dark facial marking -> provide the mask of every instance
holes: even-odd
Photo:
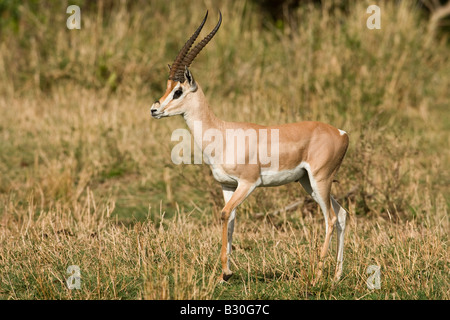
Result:
[[[173,95],[173,99],[175,99],[179,98],[182,94],[183,93],[181,89],[179,89],[175,91]]]

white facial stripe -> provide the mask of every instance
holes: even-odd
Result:
[[[179,82],[173,89],[169,95],[167,97],[162,103],[160,107],[160,112],[163,111],[163,110],[168,103],[173,100],[173,96],[175,91],[179,89],[181,86],[181,84]]]

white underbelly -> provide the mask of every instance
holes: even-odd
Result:
[[[278,186],[286,184],[297,181],[307,172],[305,168],[309,165],[303,162],[296,167],[292,169],[284,170],[280,171],[262,170],[258,179],[256,183],[256,187],[274,186]],[[223,169],[220,165],[212,165],[211,168],[215,180],[224,185],[237,186],[240,178],[234,176],[227,173]]]
[[[305,167],[305,163],[302,163],[296,167],[292,169],[285,170],[279,171],[262,171],[260,177],[259,182],[257,186],[278,186],[297,181],[306,173]]]

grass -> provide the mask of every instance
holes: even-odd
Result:
[[[226,284],[218,285],[220,240],[220,211],[223,205],[221,190],[206,165],[174,165],[170,159],[172,130],[186,127],[181,117],[155,121],[148,116],[151,103],[164,92],[167,67],[207,9],[211,9],[206,28],[214,26],[216,7],[207,2],[207,7],[182,0],[124,3],[101,1],[94,5],[81,0],[82,30],[69,30],[65,27],[67,3],[4,2],[0,37],[0,299],[449,299],[448,215],[449,197],[449,102],[450,73],[449,48],[445,36],[427,34],[427,20],[411,2],[381,2],[382,30],[369,30],[365,27],[367,2],[347,3],[303,4],[275,24],[256,3],[249,1],[225,1],[219,6],[225,20],[219,32],[190,68],[218,117],[231,121],[247,121],[265,124],[311,120],[325,121],[350,133],[350,146],[332,191],[351,214],[346,240],[343,280],[335,284],[331,281],[334,269],[335,238],[325,265],[324,276],[316,286],[311,285],[324,232],[323,219],[318,207],[297,184],[258,190],[238,208],[232,260],[233,277]],[[300,209],[269,219],[254,219],[255,212],[270,212],[299,199],[306,199]],[[68,266],[79,265],[81,273],[81,290],[68,290],[66,283]],[[366,269],[372,264],[381,267],[381,289],[368,290]]]
[[[2,239],[8,239],[7,246],[2,246],[2,294],[11,299],[363,299],[448,299],[448,249],[445,243],[448,231],[441,227],[424,228],[411,221],[400,225],[381,220],[351,221],[348,232],[344,278],[336,285],[330,281],[334,272],[332,257],[328,258],[324,277],[318,285],[311,286],[318,249],[322,238],[323,226],[315,217],[309,216],[293,221],[283,221],[278,227],[268,222],[256,222],[247,217],[241,217],[236,233],[232,263],[235,274],[227,284],[217,285],[217,277],[220,272],[219,260],[220,226],[217,220],[197,221],[187,212],[178,212],[172,219],[165,219],[162,212],[158,224],[149,219],[137,222],[128,227],[117,223],[111,215],[114,210],[114,202],[97,203],[91,194],[80,207],[68,212],[63,208],[56,208],[38,214],[30,202],[28,215],[19,229],[15,218],[3,219]],[[65,272],[69,265],[80,265],[82,284],[80,290],[68,290],[64,282],[70,276]],[[366,270],[369,265],[381,266],[381,290],[368,290]]]

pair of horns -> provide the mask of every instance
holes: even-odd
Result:
[[[191,50],[190,49],[200,33],[207,19],[208,10],[202,22],[198,28],[181,49],[170,68],[169,79],[175,81],[184,82],[184,76],[185,68],[189,67],[192,62],[195,58],[200,52],[207,44],[211,40],[218,30],[221,24],[222,20],[222,16],[220,10],[219,13],[220,17],[218,22],[214,29],[202,40]]]

